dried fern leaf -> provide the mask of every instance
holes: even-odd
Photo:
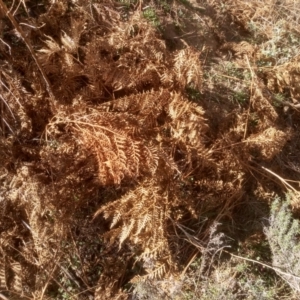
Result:
[[[201,90],[202,76],[202,72],[201,65],[198,52],[195,51],[190,48],[185,49],[181,50],[175,55],[174,62],[174,69],[178,82],[184,87],[188,85],[192,85],[197,89]]]

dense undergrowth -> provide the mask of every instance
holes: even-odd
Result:
[[[1,299],[294,299],[298,297],[300,272],[298,216],[299,212],[300,150],[299,117],[300,102],[299,80],[300,29],[298,13],[300,5],[293,1],[258,0],[146,1],[92,1],[80,0],[46,1],[0,1],[0,292]]]

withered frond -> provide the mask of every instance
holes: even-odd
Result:
[[[68,117],[58,114],[55,118],[53,122],[48,125],[47,130],[47,139],[55,138],[57,127],[62,126],[66,126],[66,130],[72,133],[79,145],[95,156],[98,166],[98,178],[101,184],[120,184],[122,179],[127,178],[136,179],[143,172],[155,172],[155,168],[158,159],[155,153],[141,141],[133,137],[130,133],[131,128],[130,119],[126,114],[116,114],[105,112],[94,111],[90,114],[82,113],[77,113]]]
[[[281,152],[286,143],[291,137],[291,132],[284,132],[280,130],[273,127],[271,127],[258,134],[252,135],[246,140],[248,149],[257,156],[260,155],[263,159],[268,160],[272,159]]]
[[[167,236],[168,219],[170,219],[172,207],[178,203],[174,192],[168,191],[165,186],[153,179],[147,179],[133,190],[129,192],[119,199],[113,202],[107,204],[102,207],[96,212],[95,217],[102,214],[104,218],[110,220],[110,224],[111,230],[104,234],[104,238],[108,239],[111,243],[118,242],[120,248],[126,240],[138,246],[141,250],[141,254],[139,260],[142,260],[149,272],[149,277],[160,277],[173,263],[168,261],[161,262],[161,266],[158,268],[154,266],[163,254],[170,258],[170,251]],[[154,262],[153,266],[147,266],[150,260]]]
[[[200,90],[202,85],[202,71],[201,64],[199,58],[199,53],[193,50],[189,47],[185,48],[185,49],[181,50],[175,55],[174,64],[174,70],[179,83],[184,87],[188,85],[191,85]]]
[[[48,36],[46,40],[44,41],[46,45],[46,48],[41,48],[43,49],[38,50],[38,52],[43,54],[44,55],[40,55],[40,60],[43,62],[47,62],[52,56],[61,51],[62,51],[61,47],[59,45],[52,37]]]
[[[203,137],[208,128],[205,122],[204,113],[203,109],[200,106],[183,99],[181,95],[174,93],[172,101],[168,107],[168,113],[172,120],[170,124],[172,136],[175,140],[182,141],[188,145],[197,147],[201,145]]]
[[[45,300],[53,290],[56,298],[69,297],[73,299],[98,299],[126,299],[125,291],[120,291],[127,283],[170,276],[176,277],[179,270],[186,272],[194,259],[195,248],[204,254],[210,252],[213,241],[209,228],[216,222],[223,222],[222,229],[232,232],[242,201],[256,205],[251,199],[269,201],[272,194],[282,192],[280,178],[288,178],[290,174],[275,175],[274,170],[289,171],[293,176],[288,184],[296,190],[299,179],[298,143],[300,83],[299,40],[290,24],[278,26],[277,34],[285,26],[291,33],[277,35],[278,41],[265,40],[272,34],[269,28],[275,19],[265,7],[262,0],[246,1],[228,0],[222,9],[225,15],[220,18],[219,1],[211,0],[205,7],[206,13],[196,16],[203,26],[193,29],[189,19],[184,33],[169,24],[163,34],[149,23],[141,11],[148,9],[142,1],[113,1],[60,0],[34,6],[34,1],[10,1],[10,17],[16,22],[9,23],[8,15],[0,11],[0,276],[0,290],[10,297],[22,296]],[[282,38],[294,39],[294,49],[282,51]],[[268,49],[281,54],[281,62],[268,57]],[[156,11],[156,3],[147,3],[159,19],[166,10]],[[263,17],[266,21],[265,30],[255,27]],[[274,10],[279,7],[286,11],[283,5],[267,0]],[[222,50],[229,51],[230,57],[220,56]],[[174,14],[179,7],[171,6],[170,17]],[[251,25],[258,32],[251,36]]]

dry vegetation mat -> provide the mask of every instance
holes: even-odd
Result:
[[[300,206],[300,132],[300,45],[299,4],[295,1],[274,1],[203,0],[197,2],[177,1],[87,0],[0,1],[0,299],[285,299],[297,298],[300,287],[299,226],[297,219]]]

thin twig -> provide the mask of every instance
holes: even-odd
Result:
[[[6,300],[10,300],[8,298],[1,293],[0,294],[0,299]]]
[[[54,101],[54,95],[51,88],[50,83],[44,71],[39,63],[37,58],[34,52],[34,50],[18,23],[16,21],[14,17],[3,2],[4,1],[0,0],[0,7],[1,9],[6,15],[22,38],[37,66],[41,74],[46,85],[46,88],[49,95],[52,101]]]
[[[16,8],[12,14],[14,16],[19,8],[21,4],[22,1],[20,0]],[[9,13],[11,10],[10,8]]]
[[[2,292],[10,292],[8,293],[13,294],[20,297],[18,298],[20,299],[25,298],[31,300],[32,300],[32,297],[27,297],[29,296],[24,295],[24,293],[20,294],[22,293],[18,293],[14,291],[13,292],[10,288],[10,290],[2,290]],[[3,298],[1,299],[8,300],[6,299],[11,300],[7,298]],[[6,297],[2,294],[1,295],[2,297]],[[15,297],[14,299],[16,299]]]
[[[21,107],[23,107],[21,103],[20,103],[18,99],[13,93],[7,85],[6,87],[6,85],[1,79],[1,75],[0,77],[0,83],[12,96],[15,100],[20,106]],[[3,75],[3,72],[2,73]]]
[[[3,116],[2,115],[1,119],[6,125],[13,135],[15,134],[15,133],[11,127],[10,127],[9,123],[5,120]]]
[[[196,252],[189,261],[185,268],[184,269],[181,274],[181,278],[183,278],[191,264],[193,263],[197,256],[199,252],[198,251],[200,250],[196,251]]]
[[[4,97],[0,94],[0,97],[8,109],[12,116],[15,121],[16,121],[16,119],[10,107]]]
[[[0,38],[0,40],[3,44],[7,46],[9,50],[9,54],[11,55],[11,46],[10,48],[9,44],[7,44],[4,40]]]
[[[48,278],[42,290],[40,299],[42,300],[50,282],[53,277],[54,272],[55,272],[58,265],[58,264],[55,263],[49,275],[49,272],[48,274]],[[58,251],[58,248],[55,253],[55,257],[54,255],[53,259],[55,258]]]
[[[246,54],[246,58],[249,69],[251,74],[251,78],[250,93],[250,98],[249,105],[247,113],[247,117],[245,127],[244,135],[244,139],[245,139],[247,134],[248,124],[250,112],[252,102],[253,94],[253,86],[255,75],[252,69],[247,55]]]
[[[199,239],[196,237],[190,234],[179,224],[173,220],[171,219],[173,223],[173,225],[177,227],[183,232],[186,237],[186,239],[184,239],[196,247],[203,252],[204,248],[201,244]],[[175,231],[177,235],[178,235],[176,231],[176,228]]]
[[[271,174],[280,180],[283,184],[287,186],[295,192],[297,193],[298,191],[292,186],[283,178],[278,175],[272,171],[264,167],[260,167]]]
[[[215,71],[215,75],[220,76],[218,77],[223,77],[239,81],[247,83],[250,83],[250,81],[241,79],[239,78],[226,75],[216,72]]]
[[[85,265],[84,264],[79,251],[75,241],[74,236],[72,232],[71,228],[69,228],[70,235],[71,235],[74,247],[76,251],[78,257],[80,261],[81,266]],[[86,287],[90,287],[89,286],[87,282],[88,281],[87,278],[84,268],[81,267],[81,272],[82,270],[83,276],[85,278],[80,277],[80,278],[82,281],[86,286]]]
[[[275,267],[258,261],[256,260],[251,259],[236,255],[225,250],[222,250],[225,252],[229,254],[234,257],[247,261],[261,265],[267,268],[271,269],[276,272],[281,273],[283,275],[289,276],[293,277],[297,279],[300,279],[300,276],[299,276],[289,273],[282,271],[279,267]]]

